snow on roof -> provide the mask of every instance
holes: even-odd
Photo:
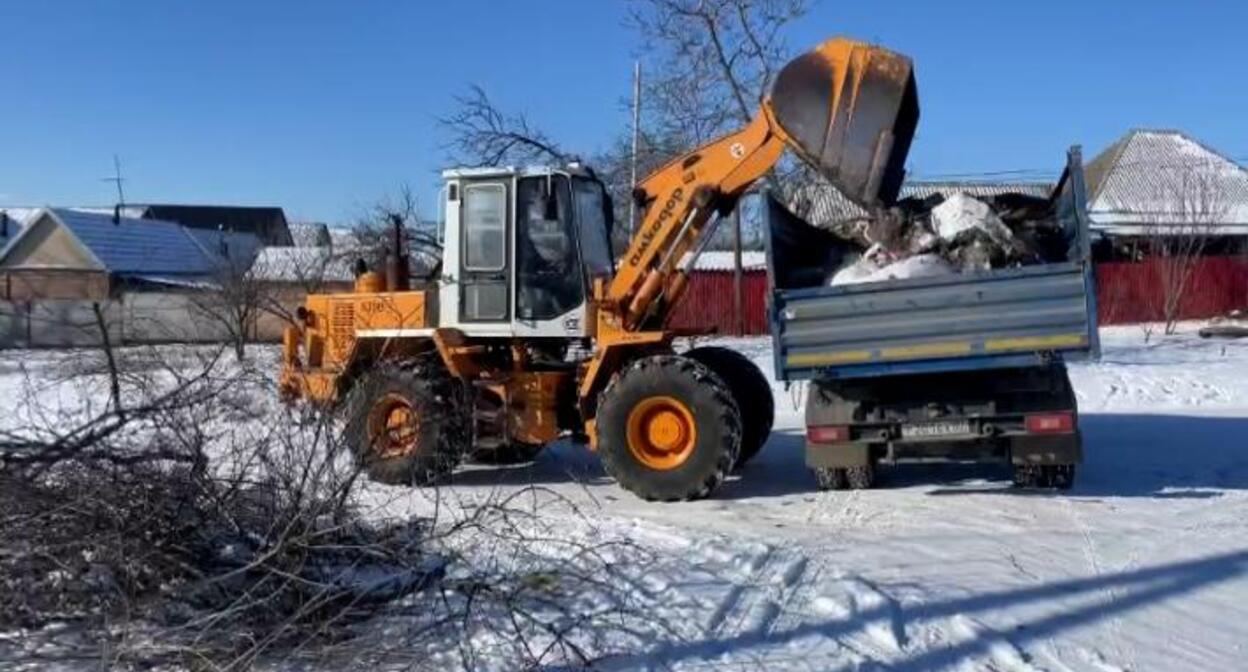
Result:
[[[14,238],[20,233],[31,216],[38,211],[38,208],[12,207],[0,208],[0,218],[5,218],[0,224],[0,251]]]
[[[733,251],[704,251],[698,258],[694,270],[705,271],[731,271],[735,268]],[[742,270],[756,270],[765,269],[766,261],[764,251],[742,251]]]
[[[323,242],[332,240],[332,235],[327,224],[319,222],[292,222],[289,227],[293,242],[295,247],[318,247]]]
[[[821,180],[796,190],[796,195],[789,207],[797,214],[816,226],[869,218],[868,212],[843,194],[831,183]],[[954,193],[962,192],[977,198],[984,198],[1009,193],[1016,193],[1047,199],[1054,187],[1053,183],[1038,182],[949,181],[910,181],[902,185],[900,198],[926,198],[935,194],[948,196]]]
[[[1248,234],[1248,170],[1180,131],[1136,129],[1128,133],[1088,163],[1085,170],[1088,184],[1090,217],[1094,227],[1117,233],[1139,233],[1142,227],[1179,228],[1197,225],[1223,229],[1228,233]]]
[[[251,276],[258,280],[272,282],[288,282],[353,281],[352,262],[348,254],[335,254],[331,248],[321,247],[265,247],[260,250],[252,266]]]

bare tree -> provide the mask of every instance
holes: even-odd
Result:
[[[792,55],[784,36],[787,29],[807,12],[807,0],[641,0],[632,7],[629,22],[643,39],[643,64],[647,73],[642,94],[641,131],[638,152],[639,174],[648,174],[681,153],[750,123],[776,74]],[[603,170],[617,206],[617,221],[625,219],[631,188],[626,179],[630,148],[622,137],[597,163]],[[768,180],[772,185],[787,189],[791,177],[806,178],[798,168],[804,164],[787,159]],[[724,227],[712,247],[723,249],[731,248],[730,229]],[[749,239],[759,237],[747,221],[743,233]],[[627,242],[618,238],[617,246]]]
[[[252,274],[252,256],[234,250],[223,255],[210,279],[212,287],[190,294],[192,307],[199,317],[220,331],[231,346],[237,359],[241,362],[246,356],[246,347],[249,341],[253,340],[257,318],[268,303],[265,284]]]
[[[401,185],[394,194],[383,197],[357,217],[351,229],[356,248],[345,252],[347,256],[363,260],[369,268],[382,269],[387,255],[392,252],[394,245],[394,230],[397,225],[402,231],[403,242],[414,274],[419,277],[431,277],[436,276],[441,257],[442,244],[438,236],[437,223],[419,217],[417,200],[410,185]]]
[[[1217,174],[1208,165],[1161,167],[1163,173],[1158,181],[1156,212],[1147,214],[1144,239],[1148,255],[1146,263],[1153,264],[1159,285],[1153,295],[1167,335],[1175,333],[1185,300],[1192,288],[1193,275],[1219,225],[1227,220],[1229,205]]]
[[[562,149],[522,113],[506,113],[493,103],[481,87],[472,84],[468,93],[455,97],[456,110],[437,121],[451,135],[446,147],[458,164],[474,166],[495,166],[510,163],[520,164],[553,162],[562,163],[568,157]]]

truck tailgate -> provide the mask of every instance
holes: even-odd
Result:
[[[772,297],[777,377],[788,380],[815,377],[851,377],[973,368],[1041,365],[1056,354],[1068,359],[1086,355],[1097,349],[1091,280],[1082,263],[1062,263],[970,274],[835,287],[824,287],[776,292]]]

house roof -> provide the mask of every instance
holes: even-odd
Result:
[[[34,208],[7,208],[0,208],[0,246],[1,252],[9,241],[15,238],[21,232],[30,216],[38,210]]]
[[[241,273],[248,270],[262,247],[261,239],[254,234],[189,228],[184,228],[185,233],[197,243],[205,254],[217,264],[225,264],[227,268]]]
[[[122,217],[115,220],[108,215],[57,208],[49,211],[60,223],[70,230],[79,241],[90,250],[109,272],[121,274],[205,275],[214,272],[215,267],[200,245],[179,224],[158,220]]]
[[[865,219],[870,217],[866,210],[846,197],[832,184],[820,181],[799,189],[791,207],[798,214],[811,223],[821,225]],[[949,195],[960,191],[979,199],[1009,193],[1017,193],[1044,198],[1049,196],[1055,186],[1051,183],[1043,182],[936,181],[911,181],[903,184],[900,194],[901,198],[926,198],[935,194]]]
[[[1116,233],[1137,233],[1145,227],[1173,228],[1206,225],[1222,229],[1229,233],[1248,233],[1248,170],[1179,130],[1134,129],[1089,161],[1084,171],[1088,186],[1089,214],[1094,227]]]
[[[78,243],[108,272],[119,276],[137,278],[207,278],[219,272],[225,263],[236,264],[239,269],[247,269],[260,246],[259,239],[252,235],[228,232],[193,230],[173,222],[129,217],[114,218],[111,214],[61,208],[38,210],[19,236],[13,238],[0,255],[2,261],[15,247],[14,243],[41,223],[45,217],[67,230]]]
[[[255,280],[274,282],[351,281],[355,278],[352,270],[353,260],[341,253],[336,254],[328,247],[265,247],[260,250],[251,268],[251,275]]]

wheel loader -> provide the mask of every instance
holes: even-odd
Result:
[[[462,168],[445,171],[440,200],[442,249],[440,266],[428,277],[413,279],[407,269],[401,232],[396,231],[384,272],[361,269],[352,293],[311,295],[284,336],[280,389],[285,397],[336,407],[344,416],[348,442],[372,478],[388,483],[431,484],[446,478],[463,459],[501,463],[531,459],[543,445],[564,437],[586,443],[621,486],[647,500],[687,500],[705,497],[762,448],[774,420],[770,383],[748,358],[728,348],[701,347],[679,352],[673,343],[686,334],[665,325],[688,284],[689,273],[721,218],[732,211],[743,193],[773,168],[786,149],[817,168],[851,198],[868,207],[895,198],[919,112],[910,59],[886,49],[836,37],[784,66],[751,124],[678,156],[639,183],[633,194],[643,214],[635,235],[619,260],[611,254],[612,207],[603,186],[590,169],[579,165],[538,168]]]

